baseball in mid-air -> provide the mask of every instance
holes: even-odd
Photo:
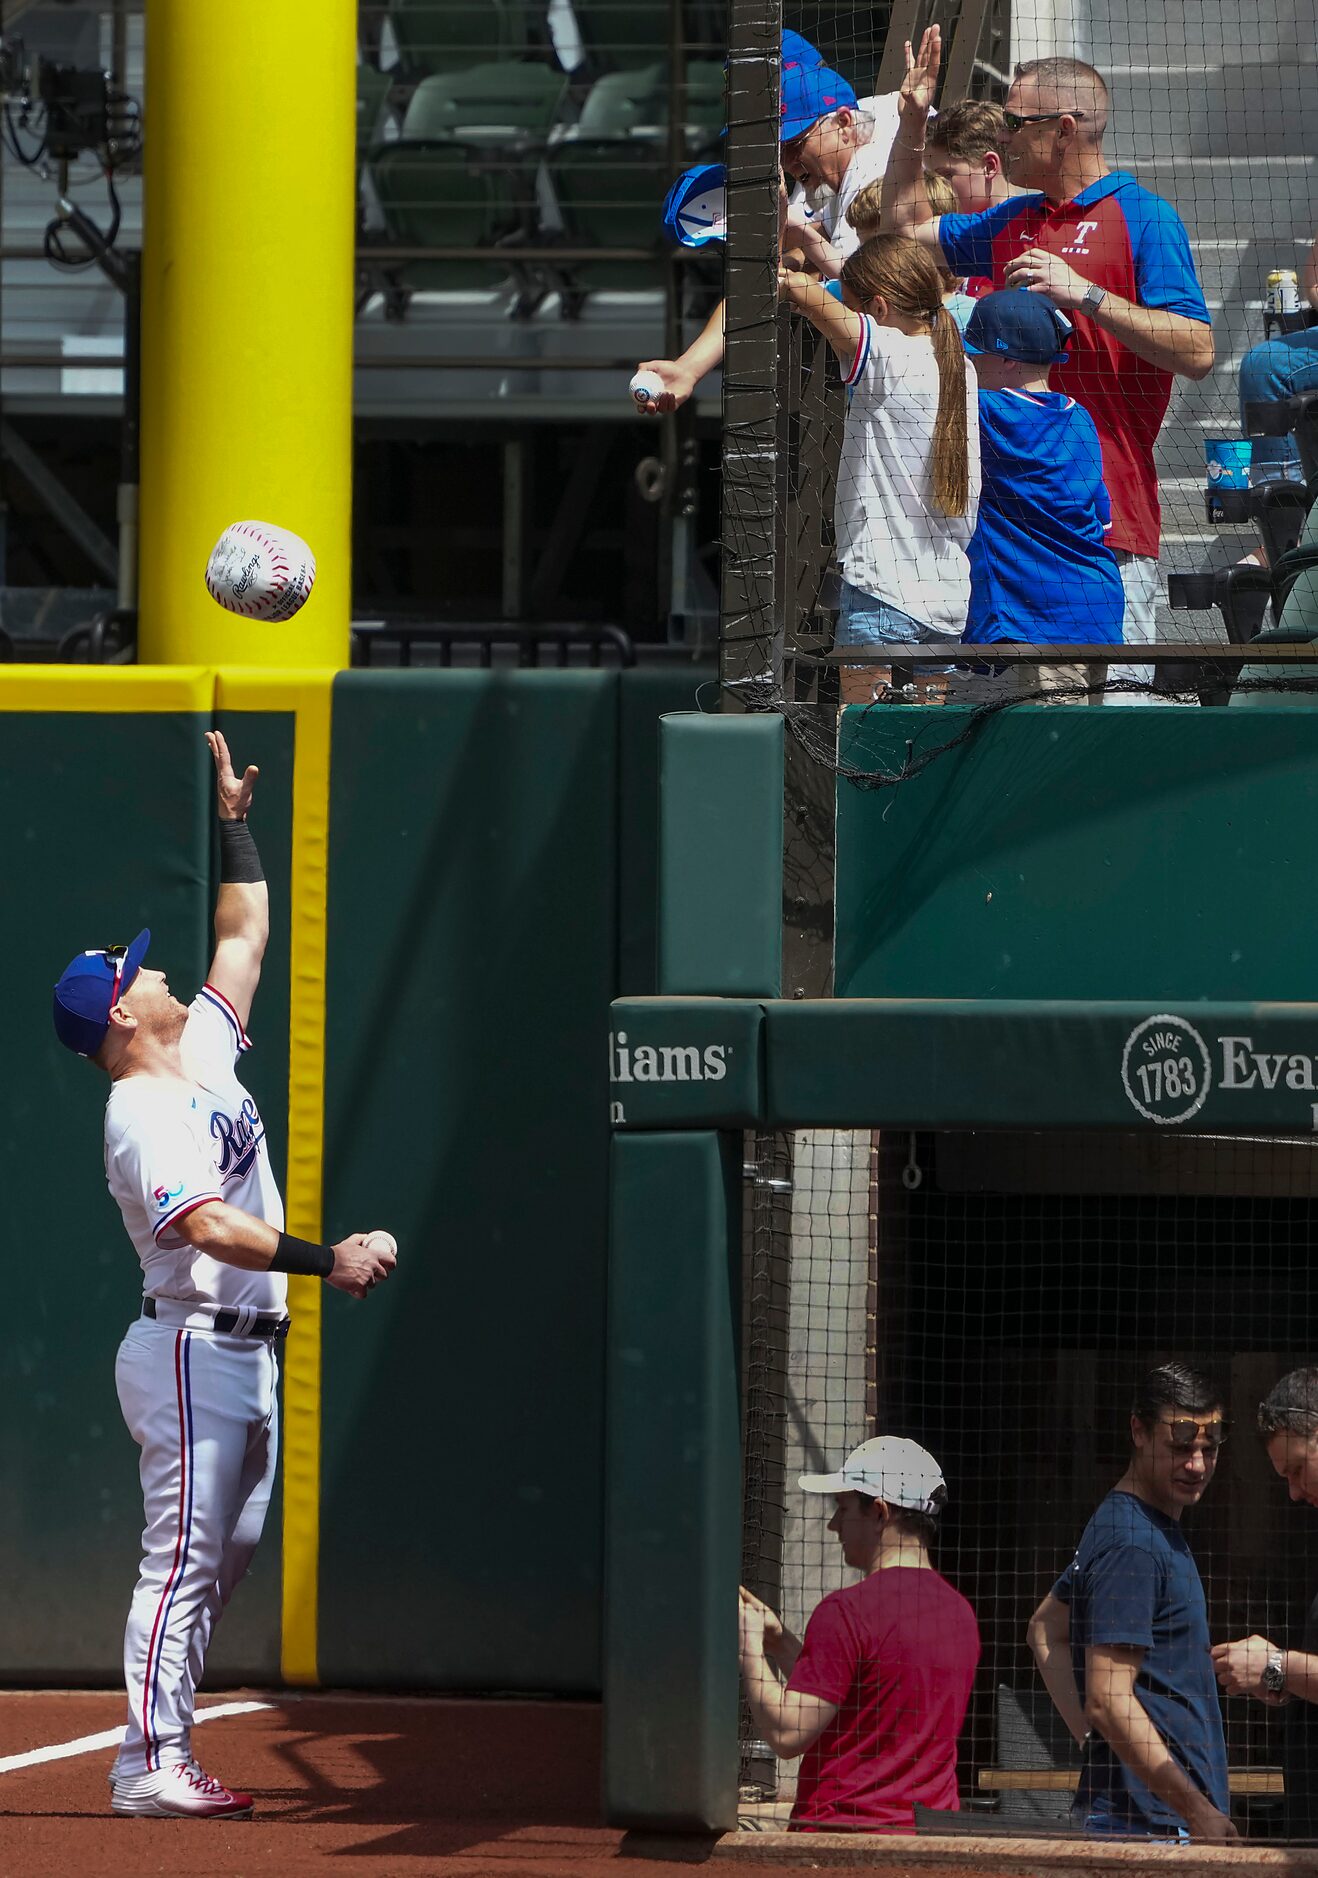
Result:
[[[364,1243],[373,1250],[380,1251],[387,1251],[396,1257],[398,1249],[396,1240],[387,1230],[377,1229],[367,1233],[364,1237]]]
[[[308,544],[290,530],[258,521],[238,521],[227,526],[209,557],[205,575],[206,587],[216,602],[232,613],[251,619],[281,623],[295,615],[311,593],[316,573],[316,560]]]

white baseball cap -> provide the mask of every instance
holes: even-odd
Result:
[[[896,1437],[877,1437],[864,1442],[850,1454],[836,1473],[800,1476],[798,1485],[806,1492],[838,1495],[853,1490],[905,1510],[937,1514],[947,1493],[940,1466],[929,1452],[912,1440]]]

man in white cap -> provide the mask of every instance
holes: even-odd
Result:
[[[981,1650],[977,1625],[970,1604],[934,1569],[928,1553],[947,1494],[942,1472],[933,1457],[913,1440],[879,1436],[854,1450],[835,1474],[801,1476],[802,1490],[832,1496],[836,1506],[827,1528],[837,1536],[847,1565],[864,1574],[862,1580],[830,1594],[814,1609],[802,1643],[765,1604],[743,1588],[740,1595],[740,1661],[754,1723],[779,1758],[802,1758],[790,1826],[800,1831],[914,1832],[914,1804],[957,1811],[957,1744]]]

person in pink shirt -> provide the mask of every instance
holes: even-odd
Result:
[[[835,1509],[829,1523],[848,1565],[865,1576],[824,1598],[810,1617],[803,1641],[794,1637],[767,1605],[743,1588],[740,1595],[740,1663],[755,1727],[777,1757],[802,1760],[790,1828],[800,1831],[914,1832],[914,1805],[957,1811],[957,1744],[981,1652],[974,1610],[931,1563],[930,1548],[947,1494],[941,1470],[932,1456],[912,1440],[881,1436],[860,1445],[834,1474],[801,1476],[802,1490],[834,1496]]]

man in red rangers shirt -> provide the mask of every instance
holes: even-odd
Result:
[[[1153,640],[1160,516],[1153,450],[1177,374],[1200,380],[1214,367],[1214,346],[1207,308],[1195,272],[1184,225],[1172,206],[1105,162],[1101,146],[1108,116],[1108,88],[1095,68],[1075,59],[1050,58],[1019,66],[1004,108],[1004,160],[1009,181],[1026,191],[977,215],[932,217],[921,182],[926,123],[936,91],[942,51],[938,26],[923,35],[918,58],[907,48],[908,73],[901,92],[899,129],[885,179],[884,226],[910,234],[941,253],[953,273],[990,273],[996,285],[1045,294],[1069,315],[1076,327],[1066,362],[1053,370],[1052,387],[1075,398],[1091,415],[1099,434],[1113,519],[1107,543],[1118,555],[1126,595],[1125,642]]]
[[[834,1496],[835,1510],[827,1528],[837,1536],[847,1565],[865,1574],[861,1581],[825,1596],[810,1617],[803,1642],[794,1637],[767,1606],[743,1588],[740,1598],[741,1668],[755,1725],[776,1756],[802,1759],[790,1827],[799,1831],[914,1832],[914,1803],[944,1810],[957,1810],[957,1745],[981,1648],[971,1605],[933,1568],[928,1551],[947,1492],[938,1463],[912,1440],[881,1436],[861,1444],[834,1474],[800,1477],[802,1490]]]

